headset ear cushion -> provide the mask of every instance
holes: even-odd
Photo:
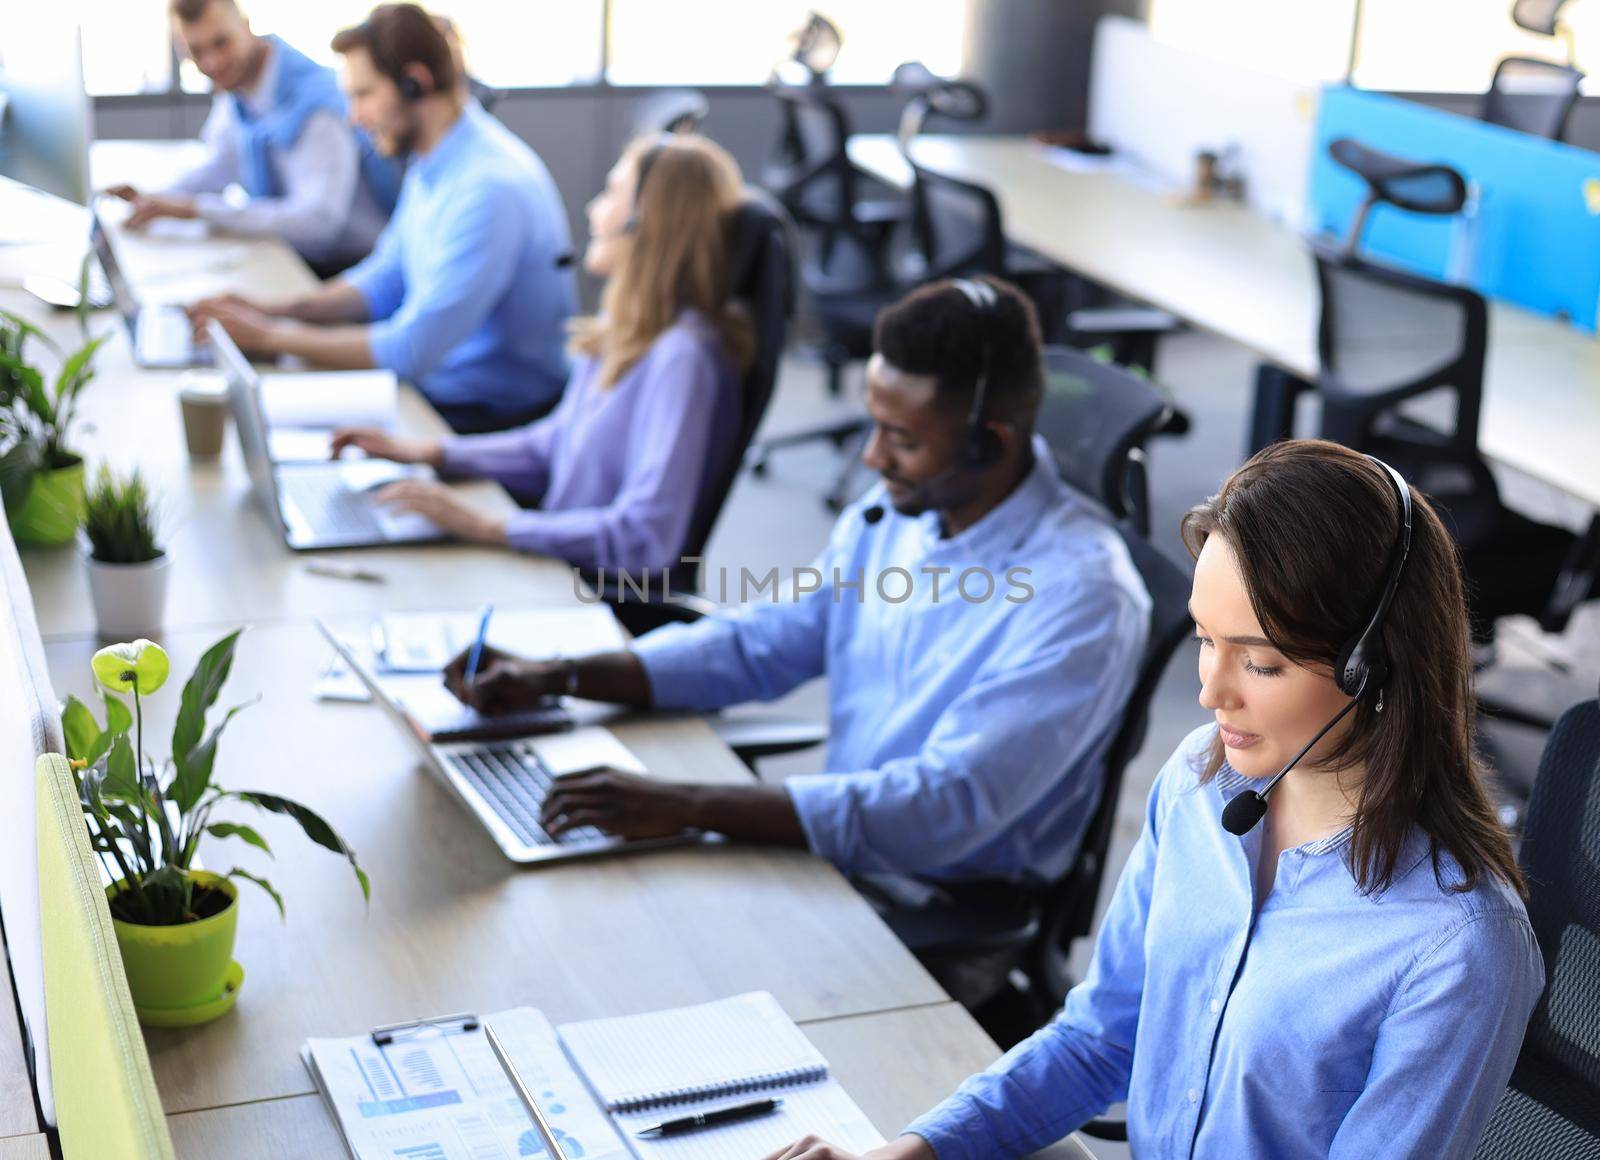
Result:
[[[967,464],[971,470],[981,470],[993,465],[1001,459],[1002,447],[998,433],[987,425],[970,434],[966,452]]]
[[[415,77],[408,75],[403,75],[399,78],[398,86],[402,95],[409,100],[419,100],[424,95],[422,85]]]

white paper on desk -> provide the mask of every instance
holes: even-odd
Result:
[[[331,430],[323,428],[275,427],[268,430],[269,454],[274,463],[288,463],[323,462],[330,460],[332,435]]]
[[[496,611],[491,620],[486,642],[493,647],[531,659],[547,659],[584,655],[623,648],[627,641],[610,609],[602,605],[583,605],[570,608]],[[388,672],[425,672],[435,674],[474,641],[481,612],[457,612],[387,613],[380,622],[386,649],[381,665]]]
[[[533,1125],[481,1031],[428,1033],[376,1048],[369,1036],[309,1040],[304,1055],[357,1160],[508,1160],[546,1156]],[[630,1153],[571,1066],[549,1021],[538,1010],[520,1008],[489,1016],[514,1065],[550,1120],[565,1151],[588,1160],[627,1160]]]
[[[269,373],[262,375],[261,397],[263,409],[269,426],[289,428],[332,428],[342,426],[390,426],[396,418],[398,384],[394,372],[383,370],[360,371]]]
[[[638,1132],[668,1120],[757,1098],[752,1096],[614,1117],[640,1160],[754,1160],[784,1147],[813,1132],[841,1149],[859,1153],[886,1142],[837,1081],[830,1079],[800,1087],[772,1091],[770,1095],[783,1101],[774,1114],[668,1137],[640,1138]]]

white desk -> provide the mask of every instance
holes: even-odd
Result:
[[[1197,205],[1146,189],[1115,175],[1069,171],[1050,162],[1044,152],[1021,137],[926,136],[912,143],[917,162],[937,172],[986,186],[997,196],[1009,238],[1125,296],[1153,305],[1248,349],[1265,361],[1307,381],[1317,374],[1315,336],[1319,305],[1313,263],[1301,237],[1237,204],[1220,202]],[[1593,452],[1600,435],[1600,345],[1593,336],[1504,303],[1491,304],[1491,322],[1479,441],[1487,457],[1600,507],[1600,471]],[[910,171],[893,136],[860,136],[849,142],[850,158],[863,171],[900,189],[910,186]],[[1405,343],[1403,330],[1384,340]]]

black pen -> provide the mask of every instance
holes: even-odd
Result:
[[[661,1137],[756,1117],[769,1114],[782,1105],[782,1099],[765,1099],[759,1101],[718,1109],[664,1122],[654,1127],[637,1132],[638,1137]]]

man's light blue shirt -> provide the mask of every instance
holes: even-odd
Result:
[[[1139,1158],[1226,1157],[1269,1159],[1470,1156],[1510,1074],[1543,983],[1542,958],[1519,897],[1496,880],[1462,894],[1439,885],[1427,836],[1413,830],[1387,890],[1363,895],[1347,864],[1350,830],[1281,853],[1272,889],[1257,909],[1253,886],[1261,849],[1260,828],[1239,839],[1220,826],[1223,806],[1251,783],[1225,765],[1210,784],[1198,781],[1215,726],[1194,731],[1164,767],[1149,797],[1143,833],[1118,883],[1087,974],[1055,1019],[906,1130],[925,1137],[941,1160],[1018,1157],[1045,1146],[1126,1098],[1130,1148]],[[1461,882],[1461,869],[1441,851],[1439,872],[1446,887]]]
[[[792,601],[792,588],[811,585],[810,576],[734,613],[655,631],[635,644],[659,707],[707,710],[750,699],[770,700],[816,676],[828,675],[831,732],[826,773],[791,778],[785,783],[812,849],[849,872],[917,874],[947,879],[1053,880],[1069,868],[1102,784],[1105,755],[1134,682],[1148,630],[1149,596],[1118,535],[1095,507],[1060,480],[1045,442],[1036,438],[1034,469],[1002,503],[958,535],[942,539],[936,512],[908,518],[892,511],[881,486],[844,513],[813,569],[817,588]],[[862,510],[882,503],[887,513],[873,526]]]
[[[567,378],[564,326],[577,306],[573,274],[557,264],[570,250],[570,232],[559,192],[539,156],[471,100],[455,123],[431,151],[411,159],[393,217],[370,255],[342,277],[363,293],[371,320],[370,343],[375,364],[417,384],[436,405],[476,404],[513,417],[557,400]]]

